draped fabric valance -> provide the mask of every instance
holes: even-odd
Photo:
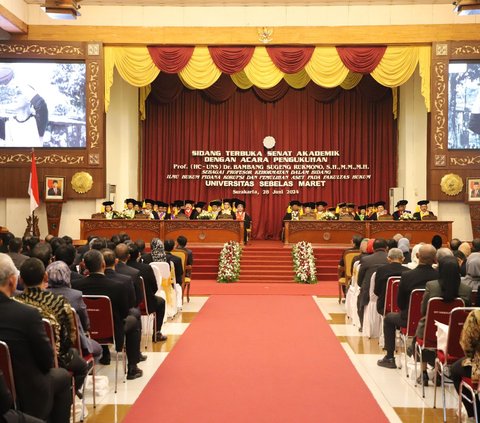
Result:
[[[188,88],[215,91],[212,86],[218,81],[222,74],[226,74],[237,88],[248,89],[254,86],[256,90],[267,90],[274,89],[279,93],[289,88],[302,89],[312,82],[320,87],[352,89],[361,81],[363,75],[370,74],[377,82],[386,87],[395,88],[405,83],[412,75],[418,65],[422,83],[421,91],[424,97],[426,108],[430,112],[430,72],[431,46],[374,46],[368,47],[346,46],[339,47],[327,46],[275,46],[237,47],[173,46],[164,47],[152,46],[144,47],[105,47],[105,108],[107,112],[110,102],[110,90],[113,83],[113,72],[115,67],[122,78],[131,85],[142,87],[140,109],[144,118],[144,102],[150,91],[150,86],[160,73],[177,74],[184,86]],[[180,88],[166,87],[167,79],[156,83],[166,90],[164,94],[155,94],[157,99],[162,97],[171,98],[172,92]]]

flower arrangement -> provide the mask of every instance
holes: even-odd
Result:
[[[414,215],[409,212],[404,212],[399,218],[399,220],[415,220]]]
[[[222,250],[220,254],[219,263],[219,267],[217,279],[218,283],[219,282],[227,283],[237,281],[240,273],[240,267],[241,247],[239,243],[234,241],[230,241],[225,243]]]
[[[316,267],[315,260],[311,243],[309,243],[302,241],[293,246],[292,251],[293,260],[295,275],[295,280],[300,283],[312,284],[317,283],[316,271]]]
[[[326,212],[321,216],[319,220],[337,220],[337,218],[338,218],[336,214],[331,212]]]
[[[197,219],[204,220],[209,220],[213,219],[213,215],[209,212],[205,210],[203,210],[197,217]]]

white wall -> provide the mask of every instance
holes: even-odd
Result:
[[[416,202],[427,197],[426,192],[427,170],[427,113],[420,90],[420,78],[417,71],[414,76],[400,88],[400,108],[398,120],[399,132],[398,165],[398,185],[405,188],[405,197],[409,202],[408,208],[415,212]],[[430,204],[432,211],[438,216],[439,220],[453,220],[452,236],[464,240],[472,240],[472,232],[468,205],[460,202],[434,202]]]
[[[116,207],[121,210],[123,206],[123,200],[130,196],[137,197],[138,173],[138,102],[137,89],[124,82],[119,76],[115,74],[115,80],[112,90],[112,103],[106,120],[107,156],[107,183],[117,184],[117,198]],[[92,213],[99,212],[102,200],[70,200],[63,204],[62,215],[59,231],[59,236],[68,235],[75,239],[80,239],[80,229],[79,218],[89,218]],[[0,199],[0,225],[5,226],[17,236],[23,236],[26,226],[26,219],[29,215],[29,198],[23,199]],[[43,201],[36,213],[39,217],[39,227],[42,238],[47,235],[47,223],[45,205]]]
[[[82,5],[81,18],[67,23],[68,25],[131,26],[159,27],[166,26],[220,27],[231,26],[259,27],[268,26],[340,26],[441,24],[480,23],[480,16],[458,16],[454,13],[452,4],[431,4],[373,5],[365,4],[361,5],[273,6],[193,6],[189,7],[177,6],[106,6]],[[65,21],[52,20],[41,10],[38,4],[29,4],[28,9],[28,25],[66,25]]]

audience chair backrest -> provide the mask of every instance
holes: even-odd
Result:
[[[411,292],[409,303],[408,315],[407,324],[407,330],[406,337],[412,337],[415,335],[419,321],[422,318],[421,307],[425,290],[426,289],[416,289]]]
[[[401,312],[400,311],[400,307],[399,309],[397,300],[398,296],[399,288],[400,281],[393,283],[392,289],[391,306],[391,311],[397,313]]]
[[[447,303],[440,297],[429,298],[426,316],[425,325],[425,329],[423,341],[423,347],[427,349],[436,349],[437,346],[436,329],[435,321],[448,325],[449,324],[450,314],[451,310],[458,307],[464,307],[464,302],[461,298],[457,298]]]
[[[149,264],[153,269],[157,280],[157,284],[161,285],[162,279],[162,278],[166,278],[167,280],[170,276],[170,267],[169,263],[165,262],[153,262]]]
[[[476,305],[477,300],[478,290],[474,289],[473,289],[471,293],[471,306],[476,306],[477,304]]]
[[[9,349],[8,345],[4,342],[0,340],[0,369],[3,373],[6,384],[11,393],[15,405],[16,403],[16,394],[14,378],[12,363]]]
[[[345,252],[344,252],[343,256],[344,262],[345,274],[347,281],[347,282],[351,279],[352,275],[353,268],[352,267],[353,258],[359,255],[359,250],[350,250]]]
[[[143,298],[139,305],[139,308],[142,315],[146,315],[150,314],[148,309],[148,305],[146,299],[146,290],[145,285],[144,278],[140,276],[139,278],[141,290],[142,290]]]
[[[82,348],[80,336],[80,326],[81,324],[79,320],[79,317],[76,311],[73,307],[71,307],[74,318],[74,322],[76,335],[75,340],[74,347],[78,350],[81,355],[82,353]]]
[[[393,276],[388,278],[386,286],[385,297],[384,311],[384,315],[385,317],[387,313],[389,313],[393,311],[392,304],[396,304],[396,296],[394,299],[393,296],[394,283],[395,285],[396,283],[397,287],[396,293],[398,294],[398,286],[400,279],[401,278]]]
[[[84,295],[83,299],[86,305],[90,321],[90,337],[102,345],[115,344],[114,329],[114,323],[111,302],[109,297],[100,295]]]
[[[55,338],[55,334],[53,326],[49,320],[45,318],[42,319],[47,337],[51,344],[54,356],[54,366],[58,368],[58,358],[57,354]]]
[[[178,250],[174,250],[170,253],[175,256],[181,258],[182,263],[182,267],[184,271],[185,270],[186,260],[186,253],[187,252]]]
[[[450,312],[449,327],[447,339],[447,344],[445,353],[447,357],[449,356],[458,358],[459,359],[465,355],[464,351],[460,344],[460,338],[463,327],[467,317],[471,311],[476,309],[473,307],[457,307]]]

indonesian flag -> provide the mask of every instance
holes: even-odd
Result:
[[[35,155],[32,150],[32,162],[30,176],[28,189],[28,193],[30,197],[30,214],[32,214],[35,209],[39,207],[39,201],[40,203],[39,194],[38,181],[36,164]]]

